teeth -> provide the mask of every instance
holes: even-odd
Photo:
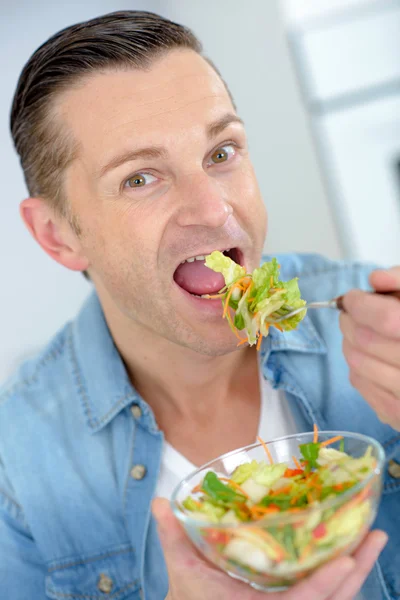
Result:
[[[205,256],[203,255],[197,255],[199,256],[192,257],[185,260],[180,263],[183,264],[186,262],[190,262],[189,263],[196,261],[195,260],[203,261],[205,260]]]
[[[193,262],[196,260],[200,261],[204,261],[206,257],[204,256],[206,255],[197,255],[199,256],[192,257],[185,260],[181,261],[181,264],[183,264],[186,262],[192,263]],[[226,254],[228,253],[232,250],[231,249],[227,249],[222,252]]]

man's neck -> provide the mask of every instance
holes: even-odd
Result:
[[[254,348],[243,348],[221,356],[208,356],[160,337],[147,329],[131,323],[128,328],[114,312],[105,310],[106,319],[115,343],[123,359],[132,383],[154,412],[158,425],[166,435],[167,439],[173,440],[180,436],[179,429],[184,426],[185,432],[207,431],[207,435],[212,436],[210,420],[216,429],[215,436],[230,416],[236,415],[238,424],[244,419],[249,419],[249,425],[242,439],[231,444],[252,442],[257,429],[259,410],[259,391],[257,354]]]

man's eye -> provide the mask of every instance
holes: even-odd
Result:
[[[216,149],[212,155],[211,156],[211,163],[216,164],[220,163],[225,162],[231,158],[235,155],[235,147],[232,145],[227,145]]]
[[[125,183],[124,187],[132,188],[136,188],[143,187],[151,183],[156,180],[156,177],[147,173],[138,173],[127,179]]]

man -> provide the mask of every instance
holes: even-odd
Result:
[[[35,359],[25,363],[0,393],[0,579],[6,600],[88,598],[195,600],[205,598],[257,600],[265,597],[210,566],[195,552],[163,498],[153,504],[159,527],[151,515],[151,501],[157,495],[168,497],[174,484],[191,469],[224,452],[254,442],[258,431],[270,438],[287,432],[311,430],[313,420],[321,429],[348,429],[372,435],[385,445],[393,474],[385,473],[385,492],[377,525],[388,532],[389,540],[376,565],[387,535],[379,530],[369,534],[353,558],[339,558],[287,592],[271,594],[271,600],[345,600],[354,598],[366,579],[363,591],[368,600],[395,598],[400,594],[399,517],[400,484],[395,466],[400,447],[400,307],[395,299],[353,290],[346,295],[340,326],[344,336],[344,348],[335,314],[323,312],[308,315],[297,331],[289,334],[270,333],[260,349],[238,347],[216,301],[197,297],[222,286],[219,278],[204,266],[201,257],[216,249],[228,251],[250,271],[260,263],[266,228],[266,214],[248,154],[245,131],[225,84],[211,63],[202,57],[200,44],[191,32],[154,14],[130,11],[107,15],[61,31],[36,51],[21,74],[12,108],[11,128],[30,194],[21,204],[21,216],[35,239],[51,257],[69,269],[88,273],[95,290],[73,323],[67,324]],[[318,256],[280,256],[283,279],[298,275],[303,295],[308,299],[334,296],[354,288],[367,287],[368,269],[360,265],[332,263]],[[369,282],[377,291],[400,289],[400,268],[372,274]]]

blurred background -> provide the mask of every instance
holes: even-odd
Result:
[[[400,263],[400,0],[249,0],[129,0],[90,0],[62,3],[45,0],[16,0],[11,3],[0,0],[0,54],[2,58],[2,84],[0,88],[0,163],[3,197],[0,222],[0,251],[3,282],[0,299],[0,381],[13,371],[20,361],[37,351],[63,323],[74,315],[91,288],[81,275],[67,271],[47,257],[29,236],[19,217],[18,204],[27,194],[18,160],[12,146],[8,123],[10,105],[20,71],[34,50],[52,34],[68,25],[108,12],[124,9],[152,10],[191,27],[203,42],[205,50],[218,66],[234,95],[240,114],[246,123],[252,157],[270,219],[269,233],[266,246],[268,252],[317,252],[332,258],[349,258],[383,264]]]

